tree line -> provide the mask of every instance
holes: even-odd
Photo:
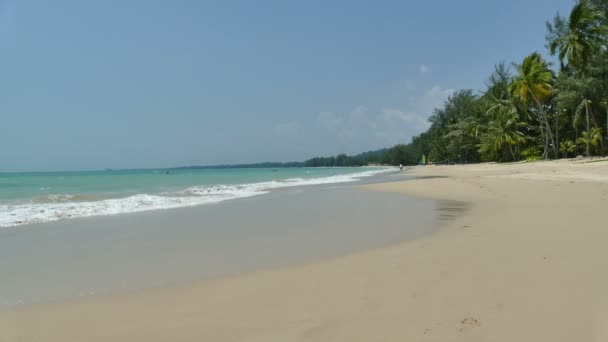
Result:
[[[512,161],[572,157],[581,154],[588,156],[601,155],[607,153],[608,113],[608,0],[581,0],[575,3],[568,17],[557,15],[547,23],[546,46],[548,52],[560,61],[555,72],[551,64],[538,52],[533,52],[516,64],[498,63],[486,82],[486,89],[478,93],[471,90],[460,90],[450,96],[442,108],[437,108],[429,120],[431,125],[427,131],[414,138],[410,144],[395,146],[386,153],[395,154],[390,163],[416,164],[421,154],[426,154],[431,162],[445,162]]]

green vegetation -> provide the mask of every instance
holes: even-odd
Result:
[[[488,80],[485,91],[478,93],[468,90],[459,90],[449,97],[442,108],[437,108],[429,120],[431,125],[427,131],[414,138],[410,144],[394,146],[377,159],[381,163],[410,165],[418,164],[422,155],[426,155],[430,163],[459,163],[489,161],[512,161],[570,157],[580,154],[589,156],[607,153],[608,124],[608,0],[579,0],[573,7],[568,17],[557,15],[547,24],[546,47],[551,55],[556,56],[560,62],[557,70],[551,70],[552,65],[539,52],[533,52],[519,63],[512,64],[498,63]]]

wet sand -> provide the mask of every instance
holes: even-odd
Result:
[[[353,183],[282,189],[267,195],[196,207],[112,216],[76,219],[0,230],[0,308],[30,305],[34,303],[58,301],[77,297],[129,291],[180,284],[196,280],[237,274],[267,268],[297,264],[374,248],[431,233],[436,229],[436,200],[421,201],[404,195],[370,192],[355,188]]]
[[[452,166],[417,168],[412,172],[422,179],[364,186],[371,192],[388,192],[469,203],[470,208],[444,210],[451,220],[440,231],[398,244],[295,266],[288,266],[175,286],[107,296],[95,296],[53,304],[41,305],[0,313],[0,340],[11,341],[363,341],[608,341],[608,247],[608,232],[605,213],[608,206],[608,161],[586,164],[570,161],[522,164]]]

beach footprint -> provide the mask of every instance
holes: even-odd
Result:
[[[461,327],[460,328],[460,332],[467,332],[472,330],[481,326],[481,322],[476,318],[471,316],[463,319],[460,323]]]

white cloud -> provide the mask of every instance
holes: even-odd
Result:
[[[319,112],[317,120],[320,122],[326,127],[331,129],[339,126],[343,123],[343,119],[336,116],[334,113],[330,112]]]
[[[431,72],[430,66],[429,68],[427,65],[423,64],[419,66],[420,73],[425,74]]]
[[[321,126],[327,129],[335,136],[341,139],[350,139],[356,137],[360,131],[365,129],[373,124],[368,116],[368,109],[362,106],[358,106],[349,113],[345,115],[342,115],[330,112],[320,112],[316,120],[321,124]]]
[[[407,102],[401,107],[390,106],[371,108],[363,106],[356,106],[352,110],[343,112],[331,111],[323,111],[311,117],[306,121],[289,121],[272,126],[273,138],[279,138],[281,143],[274,147],[275,152],[285,153],[287,160],[297,152],[304,159],[320,155],[330,155],[340,153],[354,154],[384,147],[389,147],[395,144],[410,142],[412,137],[428,129],[429,125],[428,119],[433,113],[436,108],[441,107],[447,98],[454,92],[450,89],[445,89],[436,85],[423,91],[413,90],[408,93]]]
[[[439,86],[434,86],[418,97],[412,97],[407,109],[386,108],[376,111],[371,111],[367,108],[362,106],[355,107],[351,112],[343,114],[328,112],[318,113],[317,120],[321,127],[325,129],[330,138],[333,137],[338,145],[343,146],[353,147],[350,152],[355,152],[377,147],[409,142],[410,138],[429,128],[428,117],[433,114],[434,109],[440,107],[454,90],[444,89]]]

